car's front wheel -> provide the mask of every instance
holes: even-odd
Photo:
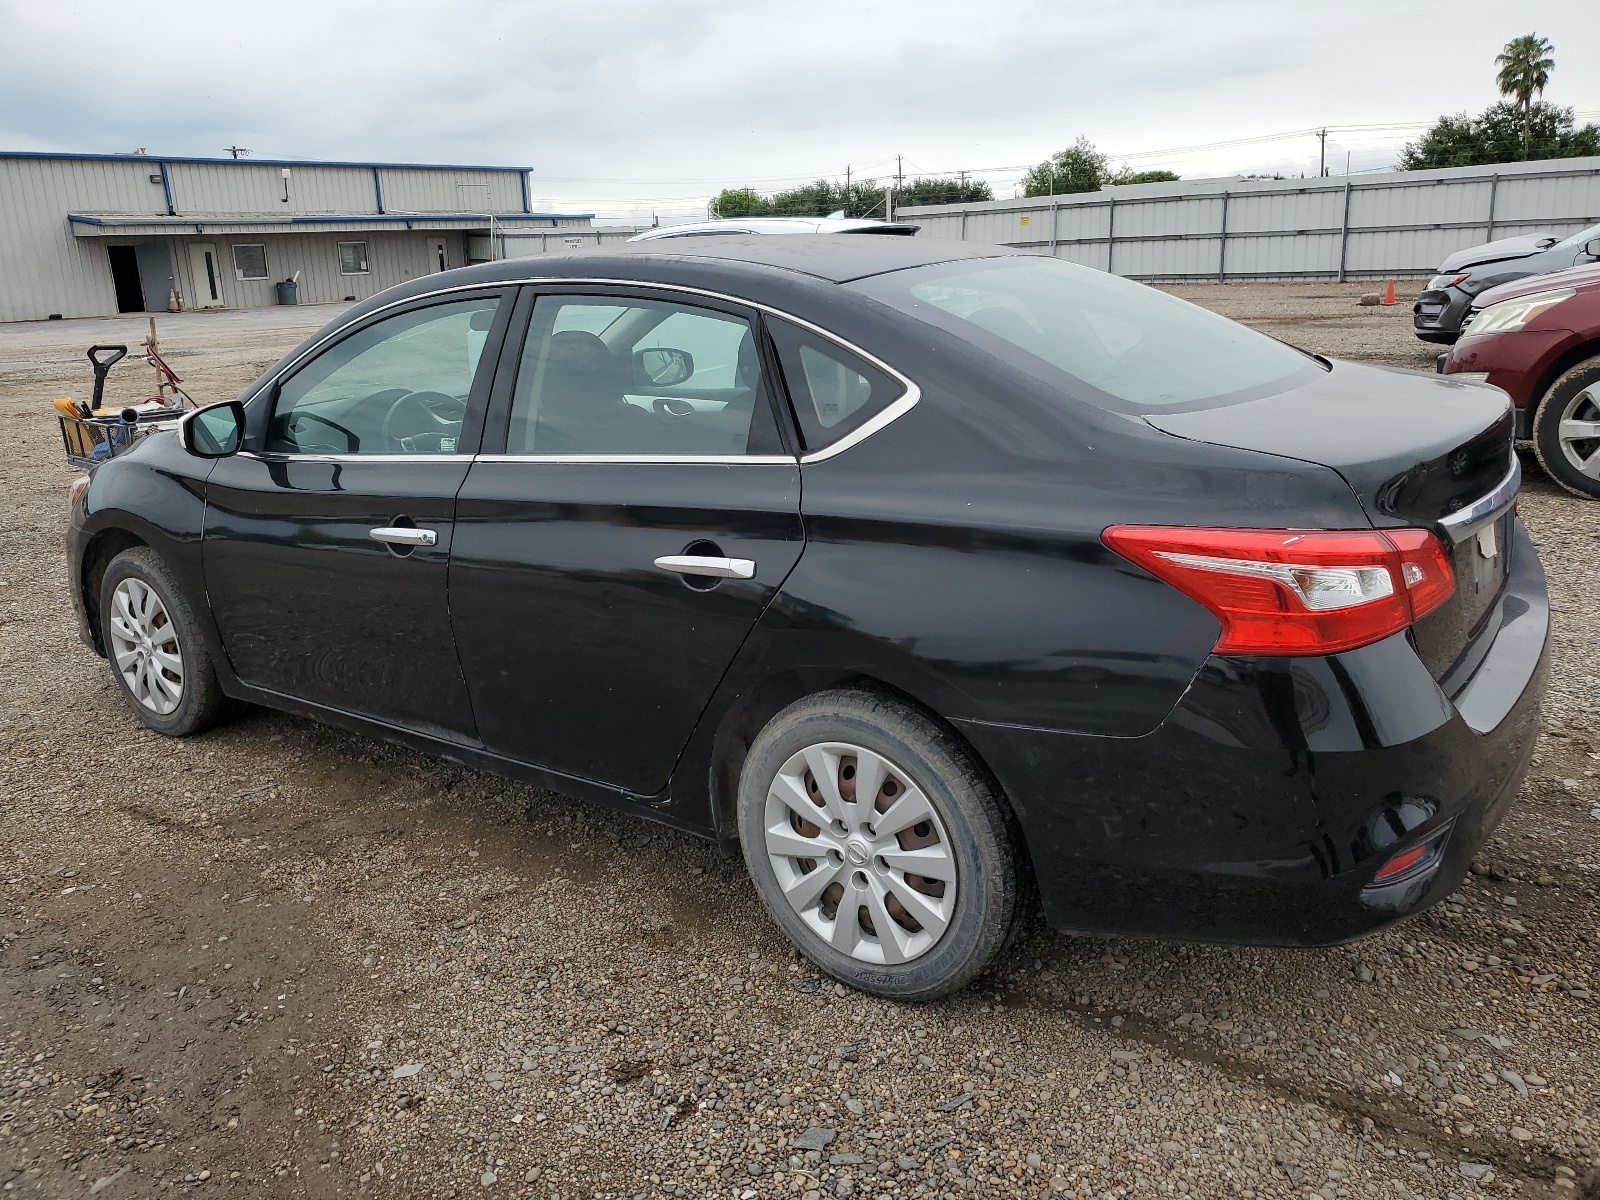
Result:
[[[105,652],[122,695],[135,715],[146,727],[169,736],[188,736],[211,726],[223,715],[227,704],[193,613],[164,562],[153,550],[141,546],[122,551],[108,566],[101,584],[99,608]]]
[[[1541,465],[1556,482],[1568,490],[1590,499],[1600,499],[1600,355],[1579,363],[1561,375],[1549,388],[1539,403],[1535,416],[1534,448]]]
[[[1023,872],[1003,803],[959,741],[914,707],[895,699],[857,691],[835,691],[802,699],[774,717],[752,745],[741,775],[738,800],[740,834],[747,865],[768,913],[804,954],[831,976],[862,991],[903,1000],[931,999],[960,989],[985,969],[1006,943],[1023,908],[1019,895]]]

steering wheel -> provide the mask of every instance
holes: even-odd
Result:
[[[408,444],[418,438],[440,439],[458,434],[466,409],[465,400],[435,391],[416,391],[403,394],[392,402],[383,420],[381,433],[387,443],[408,451],[413,448]]]
[[[325,452],[338,454],[359,452],[360,437],[351,430],[327,418],[310,411],[294,410],[285,422],[285,429],[294,435],[295,449],[307,453]],[[330,445],[324,446],[302,436],[300,426],[306,423],[320,424],[333,430],[345,437],[345,445]]]

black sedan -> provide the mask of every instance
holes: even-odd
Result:
[[[1542,568],[1512,505],[1519,479],[1506,396],[1480,384],[1319,359],[1144,286],[1050,259],[921,238],[714,237],[485,265],[416,280],[355,307],[280,361],[237,401],[204,409],[99,468],[73,491],[69,564],[85,639],[105,657],[137,718],[174,737],[196,733],[245,700],[366,732],[717,839],[743,856],[767,911],[804,953],[836,978],[887,997],[928,998],[962,986],[993,960],[1037,896],[1051,922],[1068,930],[1290,945],[1333,944],[1423,909],[1450,892],[1517,790],[1533,748],[1549,625]]]

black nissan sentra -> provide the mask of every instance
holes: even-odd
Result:
[[[661,821],[739,849],[772,920],[828,974],[879,995],[926,999],[961,987],[991,962],[1035,900],[1063,930],[1283,945],[1334,944],[1428,907],[1453,889],[1518,788],[1534,746],[1549,621],[1542,567],[1514,508],[1519,473],[1504,393],[1429,375],[1323,360],[1145,286],[1041,257],[921,238],[715,237],[489,264],[417,279],[354,307],[275,365],[237,401],[204,409],[102,466],[74,491],[69,563],[86,639],[107,658],[133,713],[154,731],[189,736],[245,701],[319,719]]]

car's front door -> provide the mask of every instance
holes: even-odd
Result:
[[[295,369],[260,400],[271,412],[253,415],[246,450],[220,461],[208,481],[203,560],[208,597],[231,665],[242,681],[274,692],[456,741],[476,743],[475,723],[452,640],[446,587],[455,499],[477,446],[498,342],[512,301],[499,290],[433,299],[362,323]]]
[[[599,289],[540,294],[520,348],[509,340],[484,447],[459,495],[450,588],[452,620],[483,740],[491,752],[645,796],[660,792],[714,689],[803,547],[798,463],[784,448],[754,316],[734,305],[646,292],[622,294]]]

